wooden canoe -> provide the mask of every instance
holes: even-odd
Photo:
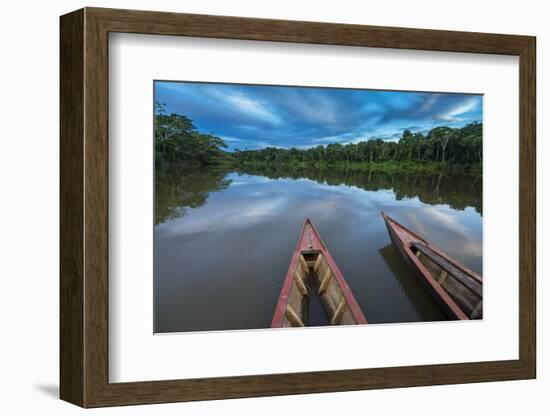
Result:
[[[273,328],[309,326],[309,304],[319,300],[326,316],[326,325],[341,325],[366,324],[367,321],[342,274],[309,218],[304,223],[296,248],[292,256],[276,307],[271,326]]]
[[[405,261],[421,280],[435,300],[451,319],[465,320],[482,318],[482,277],[445,253],[439,248],[423,239],[389,216],[382,212],[391,240]]]

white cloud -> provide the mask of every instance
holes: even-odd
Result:
[[[435,104],[438,100],[439,96],[438,94],[431,94],[425,101],[420,109],[421,112],[429,111]]]
[[[247,141],[245,140],[239,139],[232,136],[222,135],[218,136],[223,140],[225,141],[239,143],[247,143]]]
[[[215,231],[248,226],[261,221],[274,215],[282,210],[290,203],[290,198],[284,197],[265,199],[256,199],[252,198],[247,201],[246,209],[243,209],[242,201],[226,201],[224,205],[224,210],[220,210],[214,205],[207,204],[199,208],[189,209],[184,217],[177,220],[168,227],[166,227],[166,232],[175,235],[188,235],[202,232]],[[248,185],[248,183],[243,183],[243,185]]]
[[[350,138],[349,133],[345,133],[347,134],[341,135],[326,136],[324,137],[318,138],[311,140],[315,143],[325,143],[344,142],[351,139]]]
[[[266,105],[259,101],[255,100],[241,92],[226,91],[222,91],[216,88],[210,88],[209,93],[215,97],[224,101],[240,112],[256,119],[262,121],[275,125],[280,125],[282,121],[278,115],[270,110]]]
[[[461,119],[459,116],[470,111],[474,110],[478,107],[479,103],[479,97],[472,97],[463,101],[453,108],[444,113],[434,116],[435,119],[443,121],[451,122],[456,121],[460,121]]]

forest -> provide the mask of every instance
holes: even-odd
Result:
[[[184,162],[188,164],[208,166],[209,165],[218,165],[223,162],[234,162],[234,158],[223,150],[227,148],[226,143],[220,138],[210,134],[206,134],[199,132],[190,119],[184,115],[174,114],[166,114],[164,107],[165,106],[155,101],[154,133],[155,145],[155,162],[158,167],[164,167],[168,165],[174,165],[180,162]]]
[[[390,141],[374,138],[346,144],[335,143],[308,148],[292,148],[268,147],[256,150],[243,150],[227,151],[227,146],[223,140],[214,135],[199,132],[190,119],[184,115],[166,113],[163,105],[155,102],[155,154],[157,165],[163,165],[181,162],[206,166],[215,165],[233,165],[237,167],[258,166],[262,165],[279,167],[292,166],[309,166],[322,168],[332,166],[358,168],[374,168],[378,165],[411,168],[422,165],[437,169],[443,169],[460,167],[464,171],[480,172],[482,163],[482,123],[476,122],[457,128],[438,126],[424,133],[405,130],[397,141]]]

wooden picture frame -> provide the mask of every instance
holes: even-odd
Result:
[[[534,37],[522,36],[291,21],[92,8],[86,8],[62,16],[60,22],[61,37],[60,52],[61,75],[60,110],[61,149],[60,282],[60,395],[62,399],[83,407],[91,407],[342,391],[536,378],[536,292],[535,288],[536,216],[536,152],[535,148],[536,108],[536,41]],[[116,32],[337,45],[510,55],[518,56],[520,69],[519,92],[520,215],[519,322],[519,359],[515,360],[298,373],[123,383],[109,383],[108,374],[108,67],[108,34]]]

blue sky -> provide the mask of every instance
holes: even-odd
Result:
[[[397,140],[405,129],[424,132],[436,126],[460,127],[474,121],[482,121],[482,95],[347,89],[265,86],[232,84],[174,82],[155,81],[155,100],[165,105],[167,113],[176,113],[188,116],[201,132],[210,133],[222,138],[228,145],[230,150],[258,149],[270,146],[304,148],[332,143],[346,144],[376,138],[387,140]]]

